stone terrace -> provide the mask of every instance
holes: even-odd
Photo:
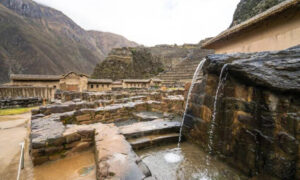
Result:
[[[210,50],[200,49],[194,49],[193,52],[186,57],[186,59],[176,65],[175,67],[168,71],[161,73],[156,77],[164,81],[162,83],[168,87],[182,86],[183,87],[186,82],[190,82],[197,67],[200,62],[206,55],[211,54],[214,52]]]
[[[77,93],[65,92],[61,93],[60,98],[55,104],[44,106],[32,111],[31,130],[30,138],[31,140],[31,154],[34,165],[38,165],[48,161],[59,159],[75,152],[80,152],[94,146],[95,155],[97,179],[120,179],[121,177],[126,179],[144,179],[147,177],[151,177],[151,173],[147,167],[139,158],[132,149],[136,149],[135,150],[163,143],[173,142],[178,140],[180,124],[175,118],[182,115],[184,99],[182,95],[178,95],[183,91],[155,91],[149,92],[141,91],[117,93],[119,92],[101,93]],[[123,126],[118,127],[114,123],[123,123]],[[132,123],[128,123],[131,119],[136,119]],[[71,99],[74,101],[64,101]]]

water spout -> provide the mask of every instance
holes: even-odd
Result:
[[[223,79],[223,75],[226,69],[227,65],[228,64],[224,64],[224,66],[222,68],[219,78],[218,86],[217,88],[215,97],[214,102],[214,106],[213,113],[212,117],[211,124],[210,128],[208,132],[209,138],[208,146],[209,150],[209,154],[212,154],[213,150],[213,141],[215,128],[215,124],[217,112],[217,104],[218,100],[219,92],[222,86],[226,80],[227,76],[227,72]]]
[[[189,89],[186,102],[185,108],[182,121],[180,129],[180,133],[178,143],[178,149],[180,146],[180,144],[182,136],[182,131],[184,123],[184,121],[187,111],[189,103],[190,96],[196,82],[198,76],[200,72],[201,69],[202,71],[202,68],[205,62],[206,62],[206,58],[202,59],[204,60],[201,60],[197,67],[196,71],[194,73],[190,88]]]

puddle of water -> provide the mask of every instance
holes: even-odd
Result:
[[[92,166],[86,167],[84,167],[78,170],[78,174],[82,177],[83,176],[87,176],[90,172],[94,170],[95,166],[93,164]]]
[[[227,166],[223,163],[212,158],[205,153],[199,148],[196,145],[186,142],[181,143],[180,149],[177,148],[177,144],[167,145],[139,151],[137,153],[143,160],[148,166],[154,176],[159,180],[176,180],[178,179],[193,180],[241,180],[248,179],[237,171]]]
[[[95,167],[94,154],[92,150],[89,150],[84,152],[72,155],[63,159],[61,159],[56,161],[48,162],[39,166],[35,166],[33,170],[33,179],[36,180],[95,180],[96,178]]]

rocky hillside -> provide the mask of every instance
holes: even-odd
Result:
[[[65,73],[69,71],[75,71],[90,74],[97,63],[105,58],[105,57],[112,48],[127,46],[136,46],[137,44],[128,40],[121,36],[110,33],[91,31],[86,31],[79,26],[61,12],[56,10],[36,3],[30,0],[0,0],[0,83],[8,82],[10,73],[41,74],[58,74]]]
[[[276,5],[286,0],[241,0],[237,6],[237,7],[234,14],[232,24],[229,26],[231,27],[235,25],[239,24],[244,21]]]
[[[116,80],[116,79],[133,78],[147,78],[156,76],[160,72],[169,70],[171,69],[191,55],[193,50],[199,46],[193,45],[185,45],[181,46],[171,45],[158,45],[153,47],[143,47],[127,48],[123,48],[113,49],[106,59],[102,62],[97,65],[93,72],[92,77],[97,78],[110,78]]]

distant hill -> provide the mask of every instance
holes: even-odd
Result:
[[[93,70],[96,64],[104,59],[111,49],[119,47],[133,46],[137,46],[137,44],[119,35],[104,32],[92,31],[86,31],[79,26],[61,12],[51,8],[41,5],[30,0],[0,0],[0,83],[8,82],[10,73],[37,74],[61,74],[69,71],[73,71],[90,74]]]
[[[241,0],[237,6],[233,18],[233,20],[230,26],[231,27],[235,25],[239,24],[244,21],[256,15],[261,13],[270,8],[286,0]]]

